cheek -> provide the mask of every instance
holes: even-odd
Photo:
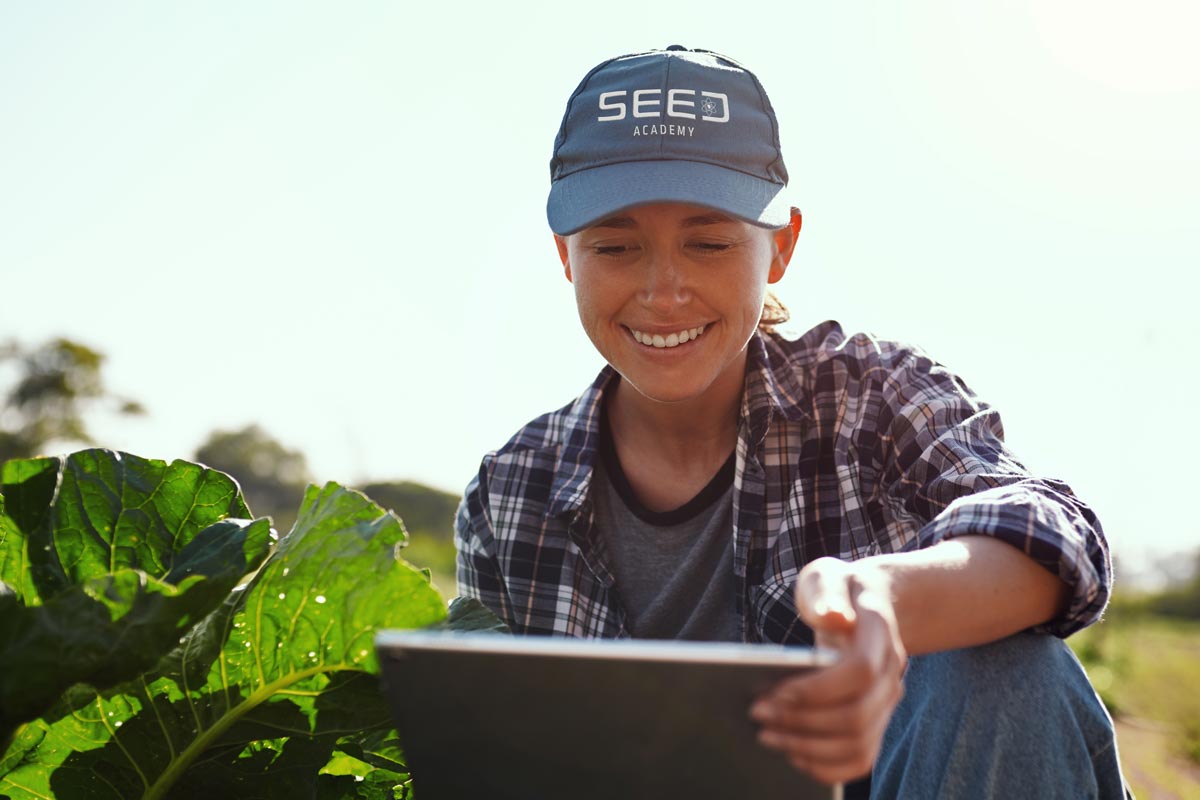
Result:
[[[581,264],[573,272],[573,287],[580,314],[585,321],[613,313],[619,308],[619,289],[611,279],[606,280],[594,269],[585,264]]]
[[[580,321],[585,332],[592,341],[599,346],[597,337],[606,326],[613,312],[605,298],[604,287],[589,279],[587,271],[576,272],[576,278],[573,283],[577,308]]]

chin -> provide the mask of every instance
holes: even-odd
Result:
[[[668,404],[673,403],[681,403],[698,398],[703,395],[705,387],[684,385],[678,381],[637,380],[635,376],[623,376],[625,382],[639,394],[648,399],[656,402]]]

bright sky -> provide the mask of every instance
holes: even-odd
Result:
[[[1187,506],[1198,482],[1196,270],[1200,262],[1200,62],[1194,43],[1200,12],[1190,0],[994,2],[635,3],[539,3],[338,3],[7,3],[0,7],[0,341],[72,336],[106,353],[108,386],[145,403],[147,419],[92,421],[102,444],[157,458],[189,457],[211,430],[258,422],[286,445],[303,450],[317,479],[410,478],[460,492],[485,451],[500,446],[525,420],[568,402],[602,365],[579,327],[570,286],[562,277],[543,214],[551,146],[566,100],[586,70],[610,56],[676,43],[726,52],[758,72],[777,110],[795,199],[806,215],[797,255],[779,291],[800,331],[827,319],[921,345],[1002,411],[1012,448],[1032,469],[1067,480],[1098,512],[1129,577],[1200,543],[1200,523]]]

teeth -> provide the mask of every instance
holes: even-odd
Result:
[[[632,331],[635,340],[641,344],[658,348],[671,348],[696,339],[706,330],[704,325],[696,327],[669,334],[665,337],[659,334],[650,334],[635,330]]]

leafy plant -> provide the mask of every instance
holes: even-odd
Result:
[[[294,528],[277,542],[266,519],[252,521],[235,483],[222,473],[180,460],[171,464],[103,450],[86,450],[67,457],[8,462],[3,468],[0,525],[0,793],[14,798],[303,797],[405,797],[407,770],[379,687],[373,638],[382,627],[494,627],[497,621],[476,603],[457,601],[447,619],[446,604],[422,572],[398,558],[406,537],[402,523],[361,494],[332,483],[307,488]]]

